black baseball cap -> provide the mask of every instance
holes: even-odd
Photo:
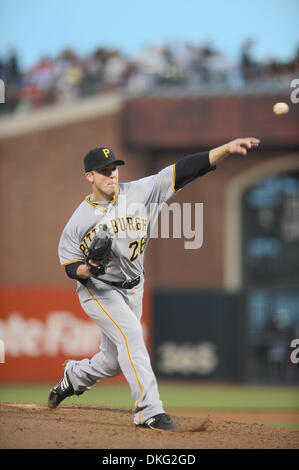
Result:
[[[107,147],[97,147],[88,151],[84,158],[84,164],[85,172],[88,172],[94,170],[103,168],[111,164],[118,165],[125,165],[125,161],[116,159],[115,155],[111,149]]]

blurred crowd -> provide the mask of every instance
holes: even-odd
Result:
[[[5,83],[5,104],[0,105],[0,113],[4,113],[39,108],[50,104],[73,101],[79,98],[115,90],[122,91],[131,95],[139,95],[168,90],[199,92],[209,90],[239,90],[251,88],[289,87],[291,81],[299,71],[299,47],[290,61],[283,63],[274,59],[263,63],[255,60],[253,50],[255,42],[248,39],[241,47],[239,60],[235,63],[221,52],[209,44],[200,46],[182,42],[177,42],[158,45],[150,45],[137,52],[135,56],[129,59],[119,50],[99,48],[89,55],[81,57],[73,50],[64,50],[55,58],[43,58],[28,70],[21,70],[16,52],[11,48],[4,59],[0,58],[0,77]]]

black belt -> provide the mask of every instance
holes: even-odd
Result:
[[[139,276],[136,278],[128,281],[118,282],[109,281],[99,278],[98,279],[107,284],[111,285],[115,287],[126,289],[131,289],[138,285],[140,283],[141,277]]]

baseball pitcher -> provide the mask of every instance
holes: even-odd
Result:
[[[144,342],[141,325],[142,303],[144,280],[144,255],[152,230],[163,204],[188,183],[210,171],[215,169],[217,164],[231,154],[246,154],[248,149],[259,146],[259,139],[249,137],[237,139],[210,151],[189,155],[151,176],[127,183],[119,183],[119,166],[125,165],[123,160],[117,160],[111,148],[101,147],[91,149],[84,158],[85,177],[91,186],[91,192],[74,212],[64,229],[59,242],[59,256],[61,264],[69,277],[77,281],[77,292],[82,307],[86,313],[100,327],[102,335],[100,351],[90,359],[86,358],[79,361],[70,360],[66,363],[62,380],[50,391],[48,402],[49,408],[55,408],[67,397],[81,394],[102,379],[123,373],[129,385],[134,402],[134,425],[155,429],[168,430],[177,430],[176,425],[165,412],[159,396],[157,383]]]

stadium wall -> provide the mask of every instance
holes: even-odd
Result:
[[[112,105],[98,108],[92,103],[84,108],[49,110],[49,120],[44,109],[39,116],[12,119],[0,128],[0,187],[3,225],[0,236],[2,251],[2,269],[0,275],[1,329],[7,332],[9,344],[6,350],[6,364],[1,364],[0,381],[23,381],[54,380],[61,374],[61,361],[72,353],[72,341],[76,344],[78,329],[83,328],[90,341],[90,350],[78,349],[78,357],[93,354],[97,349],[94,331],[76,299],[74,282],[67,278],[57,256],[57,247],[61,231],[72,213],[90,189],[84,177],[82,161],[87,149],[101,144],[113,148],[118,157],[126,160],[126,165],[121,169],[120,180],[125,181],[137,179],[154,173],[186,154],[210,148],[220,143],[217,129],[226,116],[221,107],[217,116],[217,106],[212,98],[213,118],[208,123],[212,129],[214,118],[217,125],[214,133],[209,131],[209,140],[203,139],[206,127],[203,120],[197,121],[197,112],[182,105],[180,120],[173,117],[170,131],[166,129],[170,113],[160,113],[157,102],[155,112],[144,120],[139,109],[147,110],[145,102],[134,103],[114,100]],[[241,100],[237,106],[234,102],[234,119],[225,123],[225,132],[222,136],[228,139],[236,138],[236,128],[244,135],[253,135],[262,139],[261,149],[244,157],[233,156],[220,165],[217,170],[192,183],[179,192],[171,202],[188,203],[194,208],[196,203],[203,203],[203,244],[199,250],[184,250],[184,239],[152,239],[148,248],[145,265],[147,287],[144,326],[148,348],[165,340],[152,337],[152,295],[158,289],[167,291],[170,303],[173,290],[195,289],[199,294],[203,290],[225,290],[230,287],[241,289],[241,285],[228,281],[230,277],[228,250],[231,233],[228,229],[231,213],[235,208],[227,203],[227,195],[234,182],[247,173],[255,171],[262,163],[267,165],[270,175],[272,167],[283,167],[283,161],[298,158],[299,136],[293,123],[298,117],[298,113],[291,115],[279,131],[281,137],[278,144],[276,132],[273,142],[269,137],[271,125],[259,118],[254,126],[255,114],[252,109],[246,125],[235,127],[239,117],[247,113],[246,102]],[[235,373],[231,370],[212,377],[218,379],[241,377],[241,364]],[[55,337],[52,327],[56,312],[60,312],[60,325]],[[50,333],[55,340],[51,349],[47,348],[47,338]],[[155,310],[155,330],[157,326],[159,306]],[[178,345],[187,338],[175,337]],[[200,328],[200,323],[195,322],[191,329]],[[262,137],[268,131],[265,146]],[[178,99],[172,112],[180,104]],[[163,129],[167,138],[163,141]]]

